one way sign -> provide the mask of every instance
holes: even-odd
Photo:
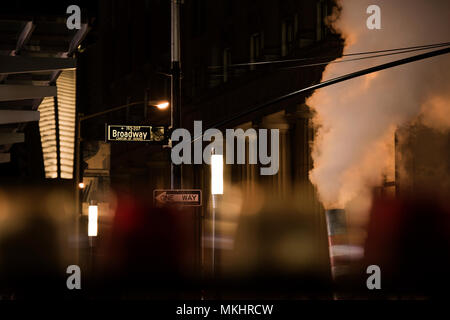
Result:
[[[155,189],[154,192],[154,202],[156,206],[169,205],[197,206],[201,206],[201,190],[196,189],[194,190],[190,190],[180,189],[176,190],[166,189]]]

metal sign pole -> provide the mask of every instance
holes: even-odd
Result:
[[[216,206],[216,195],[213,194],[212,197],[212,244],[211,242],[212,250],[212,269],[213,277],[215,274],[215,226]]]
[[[174,130],[181,126],[181,84],[180,47],[180,0],[171,0],[171,58],[172,66],[171,89],[171,129]],[[178,189],[182,187],[181,178],[181,165],[175,165],[171,162],[171,189]]]

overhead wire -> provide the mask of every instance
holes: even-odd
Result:
[[[449,47],[408,57],[378,65],[342,75],[298,90],[294,91],[261,104],[248,109],[246,109],[235,115],[230,118],[217,122],[207,128],[219,128],[231,123],[254,112],[264,109],[270,105],[281,102],[306,92],[332,85],[344,81],[390,68],[433,57],[450,53],[450,47]],[[192,143],[199,139],[202,139],[204,133],[192,139],[191,142]]]
[[[438,43],[397,48],[386,49],[369,51],[349,53],[340,56],[343,57],[361,55],[376,54],[380,53],[395,52],[391,54],[399,54],[395,51],[406,52],[411,52],[442,47],[450,45],[450,42],[442,42]],[[231,64],[226,67],[241,67],[257,65],[275,64],[295,62],[302,61],[314,60],[329,59],[334,59],[322,63],[328,63],[332,61],[337,58],[334,56],[322,56],[318,57],[309,57],[293,59],[263,61]],[[208,69],[215,69],[222,68],[225,66],[221,65],[222,66],[209,66]]]
[[[333,64],[338,63],[352,62],[353,61],[363,60],[376,58],[390,56],[414,52],[425,50],[428,50],[443,47],[445,46],[439,46],[422,48],[418,49],[414,49],[381,54],[362,57],[348,59],[338,60],[308,64],[281,68],[279,69],[292,69],[308,67],[323,65]]]

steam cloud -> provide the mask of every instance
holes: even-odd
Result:
[[[318,129],[313,151],[314,167],[310,174],[311,181],[317,186],[320,197],[326,207],[343,207],[356,197],[370,199],[370,188],[381,183],[383,175],[392,181],[394,172],[394,133],[397,126],[419,118],[426,125],[441,130],[447,130],[450,126],[450,56],[448,54],[389,69],[318,90],[308,99],[307,104],[317,111],[313,122]],[[339,2],[341,10],[339,15],[336,9],[333,28],[341,34],[345,40],[344,53],[360,52],[446,42],[450,42],[450,0],[425,1],[421,0],[345,0]],[[425,52],[418,52],[352,62],[329,64],[323,75],[323,80],[390,61]],[[369,30],[366,25],[366,21],[369,16],[366,12],[368,5],[378,5],[381,10],[381,30]]]

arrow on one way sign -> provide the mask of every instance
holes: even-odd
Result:
[[[176,190],[166,189],[155,189],[154,192],[154,201],[155,205],[159,206],[164,205],[173,205],[196,206],[201,206],[201,190],[196,189],[194,190],[188,190],[180,189]]]

